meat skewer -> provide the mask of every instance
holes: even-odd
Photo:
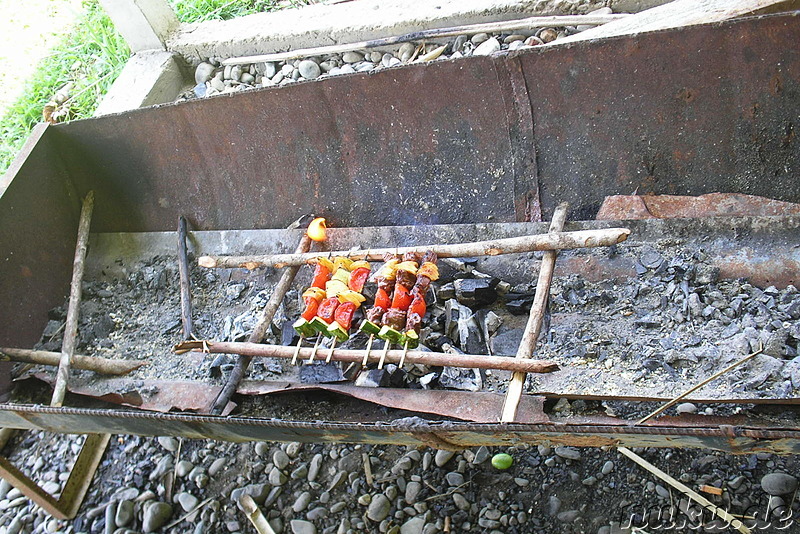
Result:
[[[416,273],[419,265],[419,254],[412,251],[404,254],[402,262],[397,265],[396,281],[390,307],[383,316],[383,324],[377,336],[385,341],[384,354],[388,352],[388,346],[392,343],[404,343],[403,334],[409,307],[413,299],[410,292],[416,282],[417,277]],[[385,358],[382,357],[377,368],[382,369]]]
[[[384,255],[385,263],[375,276],[374,280],[378,286],[373,307],[366,312],[366,317],[359,327],[361,331],[369,334],[365,355],[362,363],[362,367],[366,367],[375,335],[379,333],[383,321],[383,317],[387,310],[391,305],[391,296],[394,290],[395,283],[397,272],[397,266],[400,262],[400,257],[394,254],[388,253]]]
[[[326,297],[325,285],[328,281],[334,268],[334,264],[327,258],[317,258],[317,260],[310,287],[304,292],[302,296],[305,306],[305,308],[301,316],[292,326],[300,336],[294,355],[291,361],[292,365],[296,364],[297,359],[305,337],[310,337],[316,333],[315,329],[311,326],[311,322],[316,316],[322,301]]]
[[[410,293],[413,299],[409,307],[406,319],[405,330],[403,335],[404,341],[404,352],[399,364],[399,368],[403,366],[405,359],[405,354],[409,348],[417,348],[419,344],[419,336],[421,328],[421,324],[427,310],[425,297],[432,281],[438,280],[439,276],[437,263],[438,259],[436,253],[432,251],[427,251],[422,258],[422,264],[417,271],[415,283]]]

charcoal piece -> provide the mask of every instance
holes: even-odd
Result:
[[[437,295],[437,299],[444,301],[455,298],[456,294],[455,291],[455,287],[454,283],[450,282],[440,286]]]
[[[648,314],[635,320],[634,323],[637,326],[645,328],[658,328],[662,325],[662,321],[657,317],[650,314]]]
[[[524,330],[520,328],[513,329],[505,328],[501,328],[490,340],[493,355],[515,356],[519,348]]]
[[[287,346],[296,344],[299,337],[293,327],[292,322],[287,320],[282,324],[281,333],[281,344]]]
[[[444,367],[439,378],[440,385],[445,388],[469,391],[475,392],[482,390],[482,378],[480,372],[476,369],[467,369],[448,367]]]
[[[458,301],[454,299],[450,299],[445,304],[445,325],[444,334],[454,339],[458,338],[458,321],[463,317],[470,317],[472,314],[472,310],[458,303]]]
[[[161,331],[165,335],[169,335],[175,333],[182,328],[182,321],[176,318],[167,321],[164,325]]]
[[[523,315],[529,313],[533,302],[533,297],[528,297],[530,298],[525,298],[508,301],[506,304],[506,309],[513,315]]]
[[[381,383],[382,387],[402,388],[406,386],[406,378],[407,374],[406,371],[393,364],[388,364],[384,367],[386,372],[383,377]]]
[[[439,377],[439,374],[435,372],[431,372],[419,378],[419,383],[423,389],[431,389],[436,383]],[[798,372],[798,381],[800,381],[800,372]]]
[[[355,385],[362,387],[371,387],[375,388],[380,386],[386,372],[385,368],[383,369],[371,369],[363,372],[356,378]]]
[[[470,315],[469,317],[460,317],[458,321],[458,338],[460,347],[465,353],[472,354],[484,354],[486,351],[486,347],[481,329],[478,325],[474,316]]]
[[[301,366],[299,372],[300,381],[303,383],[315,384],[322,383],[339,382],[344,380],[344,375],[340,367],[337,363],[318,363],[314,364]]]
[[[116,327],[115,323],[111,318],[109,314],[105,313],[97,317],[93,323],[92,330],[96,339],[102,339],[107,338]]]
[[[427,347],[422,345],[416,350],[425,350],[429,348],[434,351],[439,352],[443,350],[444,345],[454,345],[454,341],[447,336],[439,334],[432,334],[425,340]]]
[[[659,268],[664,263],[664,259],[660,253],[649,247],[644,247],[644,251],[642,253],[639,258],[640,263],[646,268],[655,270]]]
[[[62,321],[56,320],[49,320],[42,334],[42,339],[48,338],[52,337],[61,332],[64,324]]]
[[[229,358],[227,354],[218,354],[212,362],[209,368],[209,375],[212,377],[217,377],[221,376],[223,366],[229,365]]]
[[[495,288],[500,281],[496,279],[482,278],[466,278],[457,280],[454,283],[456,298],[460,303],[471,306],[476,305],[483,305],[490,304],[496,301],[498,296],[497,292]]]

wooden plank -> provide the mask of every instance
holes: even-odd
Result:
[[[605,24],[547,44],[546,46],[560,45],[572,42],[634,34],[708,23],[718,22],[782,5],[789,6],[796,4],[796,1],[782,0],[675,0],[675,1],[644,11],[632,16]]]

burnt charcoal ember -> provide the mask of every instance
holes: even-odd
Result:
[[[223,369],[231,366],[230,357],[226,354],[218,354],[214,359],[210,365],[208,371],[210,376],[215,378],[221,376]]]
[[[344,380],[344,375],[339,365],[335,363],[318,363],[310,365],[304,365],[299,368],[299,375],[301,383],[307,383],[311,384],[337,382]]]
[[[509,298],[510,297],[516,297],[519,295],[510,293],[506,296],[510,299],[506,303],[506,309],[513,315],[523,315],[529,313],[534,299],[533,295],[527,296],[519,296],[519,298]]]
[[[444,334],[456,340],[457,336],[458,321],[461,316],[467,317],[472,315],[472,311],[468,308],[459,304],[455,299],[451,299],[445,302],[445,323]]]
[[[294,345],[297,341],[299,339],[297,333],[292,326],[292,322],[287,320],[288,321],[283,322],[281,330],[281,345]]]
[[[445,388],[453,389],[476,392],[481,390],[483,382],[482,377],[479,371],[475,369],[464,369],[460,368],[444,367],[439,378],[439,384]]]
[[[401,388],[406,386],[406,378],[407,374],[406,371],[393,364],[387,364],[384,369],[386,371],[382,380],[381,385],[383,387]]]
[[[376,369],[371,369],[361,372],[355,381],[355,386],[366,387],[370,387],[375,388],[380,387],[386,373],[386,368],[382,369]]]
[[[448,282],[448,283],[441,285],[438,290],[437,295],[438,300],[444,301],[456,298],[455,286],[453,282]]]
[[[639,258],[640,264],[649,269],[656,270],[661,267],[664,263],[664,259],[662,255],[650,247],[645,247]]]
[[[455,343],[452,339],[444,335],[436,333],[433,333],[427,337],[425,341],[427,347],[436,352],[441,352],[445,345],[453,346]],[[420,350],[424,350],[421,345]]]
[[[418,379],[419,384],[424,389],[431,389],[438,383],[439,373],[431,372],[424,375]],[[797,375],[798,381],[800,381],[800,366],[798,366],[798,370]]]
[[[523,334],[523,329],[514,328],[514,329],[504,327],[498,330],[498,332],[492,337],[490,341],[493,355],[501,355],[513,356],[517,353]]]
[[[466,278],[455,280],[454,284],[456,297],[460,303],[470,306],[492,304],[497,300],[498,295],[495,289],[499,282],[497,279],[483,278]]]
[[[634,323],[637,326],[645,328],[658,328],[664,323],[661,319],[656,316],[652,314],[647,314],[635,320]]]
[[[465,352],[469,354],[482,354],[486,352],[486,346],[481,329],[478,325],[474,315],[458,318],[458,333],[459,347]]]

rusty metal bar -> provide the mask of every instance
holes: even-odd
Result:
[[[187,221],[185,217],[180,216],[177,234],[177,251],[180,280],[181,314],[183,337],[186,340],[191,339],[193,332],[191,282],[188,259],[187,240]]]

